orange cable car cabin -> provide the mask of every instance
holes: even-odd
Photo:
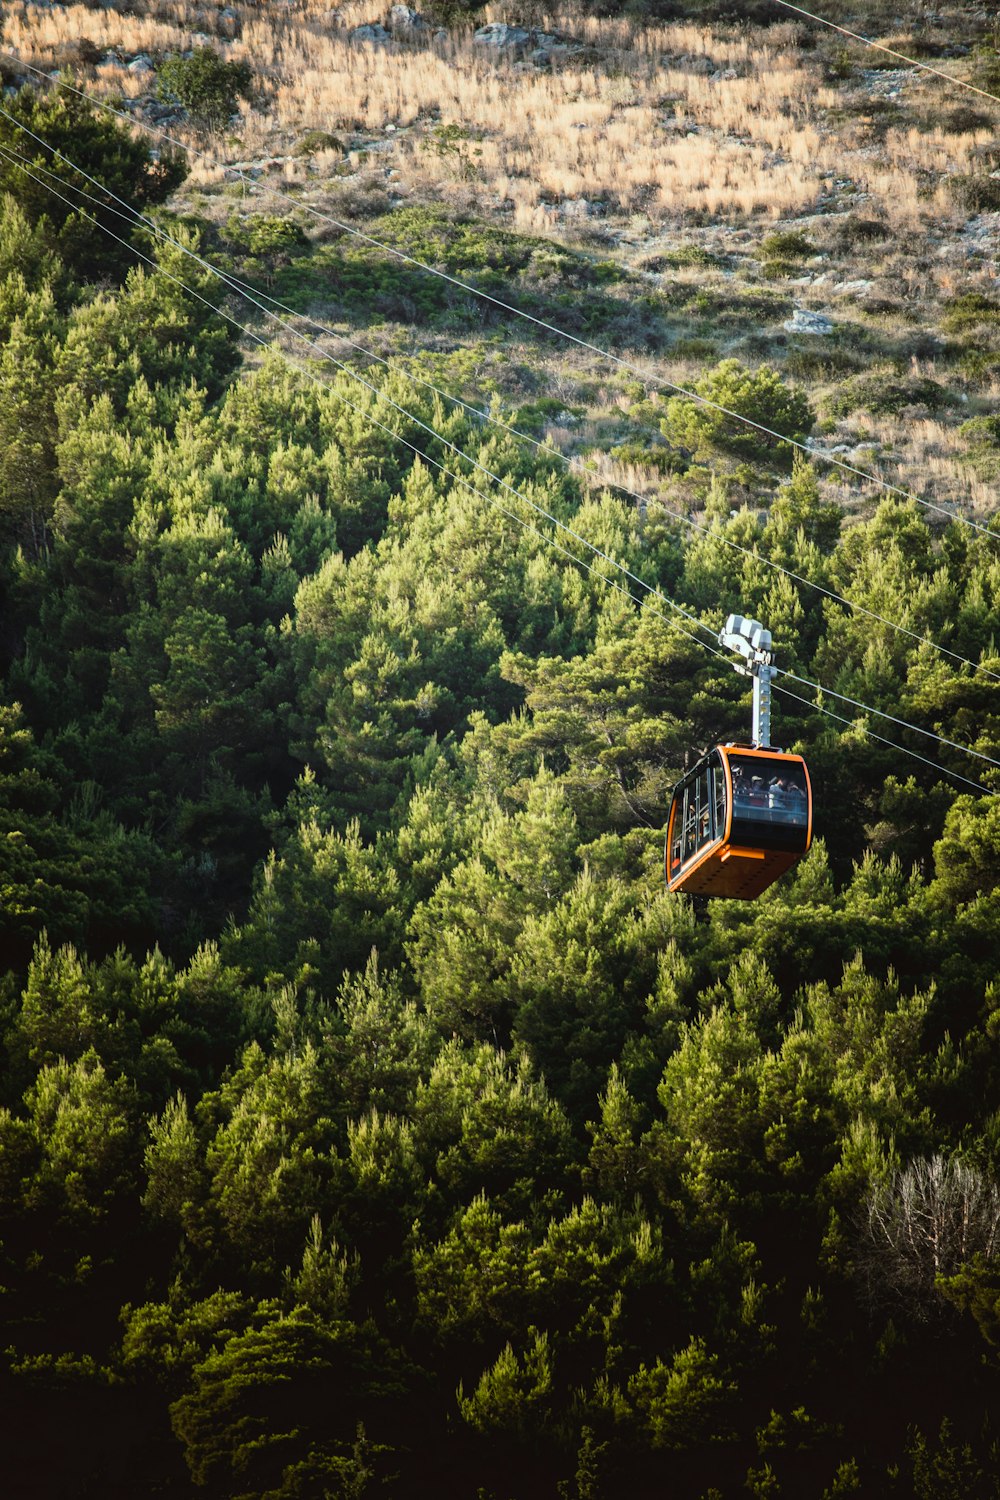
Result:
[[[777,750],[738,745],[722,745],[710,750],[674,788],[667,825],[665,857],[667,886],[670,891],[731,898],[754,899],[790,868],[810,847],[812,832],[812,789],[804,758]]]

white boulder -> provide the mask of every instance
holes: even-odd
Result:
[[[783,326],[785,330],[791,333],[803,333],[817,335],[827,335],[833,333],[833,324],[830,319],[821,314],[802,309],[796,309],[792,317],[784,322]]]
[[[391,40],[390,32],[380,23],[366,23],[353,28],[348,34],[350,41],[365,43],[375,45],[383,45]]]
[[[405,4],[396,4],[391,7],[386,22],[388,29],[394,34],[410,34],[427,31],[430,23],[415,9]]]
[[[476,29],[473,38],[474,45],[490,48],[499,51],[523,51],[531,41],[531,32],[524,28],[504,23],[492,23]]]

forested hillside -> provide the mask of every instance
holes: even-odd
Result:
[[[327,142],[337,208],[382,248],[196,175],[219,122],[175,111],[189,155],[91,106],[99,63],[78,52],[61,84],[32,80],[5,55],[0,130],[0,1354],[5,1492],[17,1497],[556,1500],[1000,1496],[1000,989],[1000,811],[1000,511],[995,504],[999,306],[988,252],[934,274],[923,304],[867,308],[842,330],[783,332],[793,281],[814,256],[894,255],[898,286],[916,286],[942,206],[927,178],[908,240],[889,207],[830,198],[805,233],[740,205],[599,240],[434,196],[374,197],[370,164]],[[755,902],[692,900],[663,890],[663,833],[671,785],[707,746],[749,735],[749,688],[711,640],[730,610],[763,619],[777,642],[776,741],[808,757],[817,837],[797,869]],[[467,185],[475,139],[430,121],[431,157]],[[613,351],[626,365],[601,364],[469,287]],[[771,45],[704,6],[690,6],[718,48]],[[993,43],[969,20],[966,76],[1000,77]],[[643,16],[607,22],[641,54]],[[15,6],[5,46],[41,20]],[[132,18],[155,51],[156,10]],[[717,249],[729,232],[756,272]],[[826,56],[832,90],[855,65]],[[578,65],[623,82],[603,54]]]

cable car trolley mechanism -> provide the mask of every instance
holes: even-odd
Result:
[[[673,791],[666,832],[665,869],[668,890],[686,893],[745,899],[755,899],[809,850],[812,833],[812,788],[804,758],[770,746],[771,681],[777,670],[772,666],[771,635],[759,622],[731,614],[719,636],[720,644],[738,654],[735,670],[753,679],[753,737],[749,744],[730,743],[714,747],[678,782]]]

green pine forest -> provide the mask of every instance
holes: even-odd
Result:
[[[697,496],[701,529],[570,472],[552,447],[531,448],[481,414],[529,427],[545,403],[452,405],[409,376],[473,390],[466,337],[510,326],[467,294],[336,241],[313,248],[266,221],[258,232],[165,207],[186,171],[69,93],[22,91],[4,107],[153,216],[177,245],[99,209],[95,218],[0,161],[0,1358],[5,1492],[16,1497],[564,1499],[1000,1495],[1000,906],[1000,814],[991,794],[998,773],[933,736],[1000,756],[1000,526],[975,528],[870,488],[847,510],[790,447],[685,401],[622,389],[653,420],[658,452]],[[816,796],[815,843],[796,870],[752,904],[668,895],[662,882],[663,832],[671,785],[705,747],[749,735],[749,684],[676,624],[670,608],[484,477],[473,460],[716,630],[731,609],[765,621],[785,667],[931,733],[921,736],[804,689],[775,699],[776,740],[807,755]],[[347,301],[392,293],[454,349],[365,368],[368,388],[303,353],[289,360],[264,320],[177,246],[290,295],[319,255]],[[584,256],[511,234],[459,269],[495,290],[534,254],[559,262],[533,305],[558,319],[557,271],[598,328],[611,272]],[[705,389],[802,435],[817,418],[808,382],[722,360]],[[429,209],[385,213],[380,232],[404,246],[471,243]]]

